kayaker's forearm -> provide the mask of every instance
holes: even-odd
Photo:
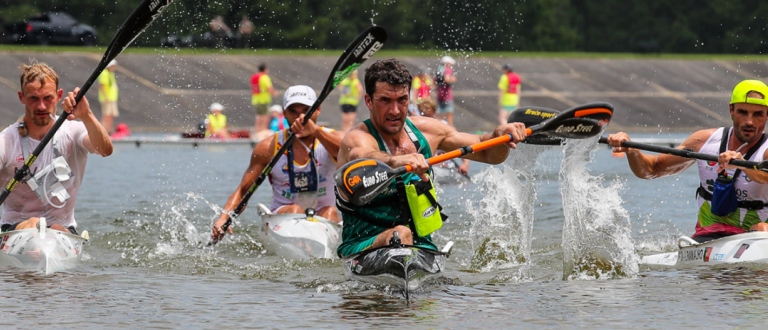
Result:
[[[768,173],[765,172],[761,170],[749,169],[743,169],[743,172],[753,181],[761,184],[765,184],[768,183]]]
[[[319,128],[315,136],[318,140],[325,148],[328,152],[336,158],[339,152],[340,148],[341,141],[343,136],[340,132],[334,131],[327,131],[321,128]]]
[[[112,154],[113,150],[113,144],[106,130],[99,122],[91,112],[90,114],[81,120],[85,125],[90,143],[96,153],[102,156],[108,156]]]
[[[654,169],[654,165],[655,157],[643,154],[643,153],[636,149],[631,149],[626,152],[626,154],[629,166],[632,171],[638,178],[647,179],[653,179],[657,178],[661,176]]]

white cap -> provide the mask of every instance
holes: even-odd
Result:
[[[317,96],[315,92],[311,87],[304,85],[297,85],[288,88],[285,92],[284,97],[284,101],[283,108],[286,109],[291,105],[297,103],[303,104],[308,106],[312,106],[317,99]]]
[[[283,113],[283,110],[281,106],[277,104],[273,104],[269,109],[270,112],[274,112]]]
[[[441,58],[441,63],[446,64],[451,64],[453,65],[457,62],[451,57],[446,55]]]
[[[114,60],[112,60],[108,63],[107,68],[109,68],[113,66],[117,65],[117,61],[113,59]]]
[[[219,110],[217,111],[222,111],[224,110],[224,106],[221,104],[217,102],[215,102],[210,105],[210,111],[214,111]]]

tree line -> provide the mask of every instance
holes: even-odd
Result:
[[[219,15],[234,32],[244,16],[254,23],[250,48],[342,49],[365,27],[375,24],[386,28],[389,34],[388,49],[452,50],[461,51],[636,52],[762,54],[768,52],[768,41],[765,21],[768,14],[768,2],[753,0],[718,0],[704,1],[682,0],[425,0],[418,1],[392,0],[296,0],[292,1],[272,0],[175,0],[169,9],[135,42],[143,46],[159,46],[161,38],[171,35],[200,35],[209,31],[209,21]],[[141,0],[0,0],[0,23],[6,24],[35,13],[49,11],[65,11],[87,24],[95,26],[99,32],[99,44],[106,44],[120,25]]]

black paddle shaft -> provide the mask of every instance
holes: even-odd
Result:
[[[695,152],[689,149],[679,149],[635,142],[626,140],[621,143],[622,147],[638,149],[653,152],[669,154],[685,158],[704,160],[718,162],[718,155],[714,155]],[[768,161],[758,162],[732,159],[728,164],[764,171],[768,171]],[[599,142],[604,144],[608,144],[607,137],[600,137]]]
[[[75,98],[75,103],[78,103],[93,84],[110,61],[116,57],[152,23],[173,0],[144,0],[131,14],[120,27],[111,41],[105,53],[96,68],[79,91]],[[43,150],[53,137],[70,113],[65,111],[56,121],[37,146],[26,160],[21,168],[17,169],[13,177],[0,194],[0,206],[18,184],[29,174],[30,168]]]

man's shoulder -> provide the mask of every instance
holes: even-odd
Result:
[[[706,129],[698,130],[686,138],[681,145],[682,147],[686,148],[690,148],[696,150],[700,149],[706,142],[719,128],[708,128]]]
[[[447,126],[447,122],[434,118],[423,116],[412,116],[408,117],[412,124],[420,131],[424,134],[429,134],[443,128],[443,127]]]

